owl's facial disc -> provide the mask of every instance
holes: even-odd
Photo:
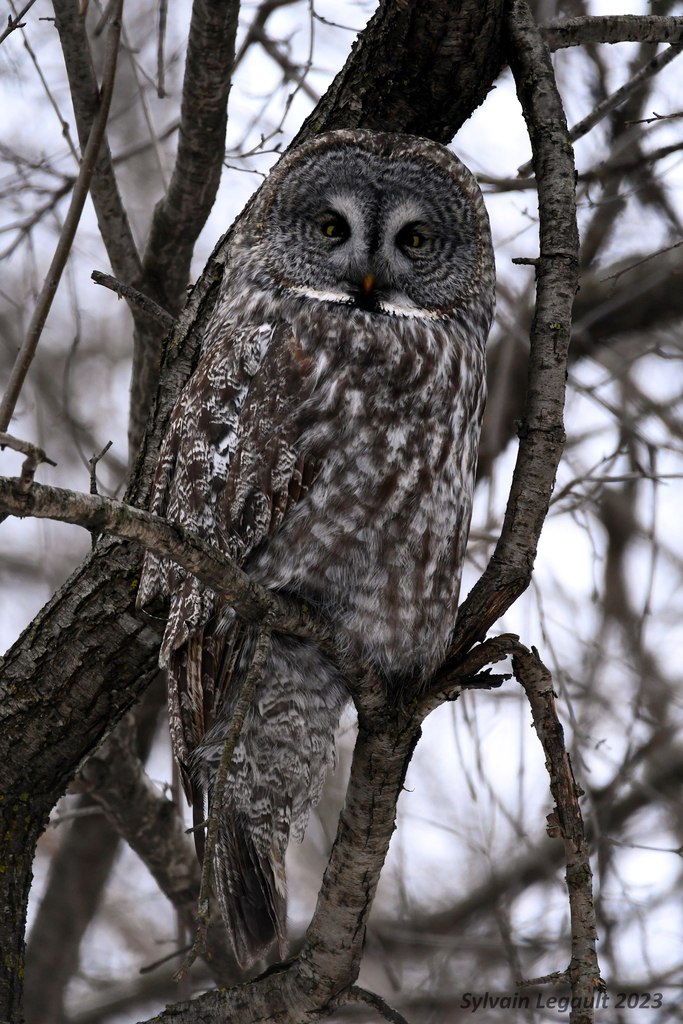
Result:
[[[443,168],[417,156],[394,160],[389,156],[354,146],[320,151],[290,170],[281,181],[265,221],[263,238],[267,265],[276,283],[310,299],[351,305],[377,314],[428,317],[446,315],[467,296],[481,257],[481,232],[472,203],[459,184]]]

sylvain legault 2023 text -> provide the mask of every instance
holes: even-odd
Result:
[[[606,992],[596,992],[592,999],[566,996],[547,996],[541,992],[535,994],[535,1004],[533,996],[516,994],[510,995],[491,995],[488,991],[481,995],[468,992],[463,994],[460,1008],[469,1010],[473,1013],[486,1009],[549,1009],[564,1013],[571,1009],[606,1008],[611,1006],[611,994]],[[663,1007],[663,993],[617,993],[614,1008],[647,1009],[657,1009]]]

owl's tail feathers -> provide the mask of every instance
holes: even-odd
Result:
[[[253,840],[247,823],[240,813],[228,808],[224,813],[217,839],[214,860],[214,871],[217,893],[223,917],[231,938],[236,958],[243,968],[247,968],[267,953],[276,938],[282,960],[287,956],[286,922],[286,886],[284,857],[272,844],[267,856],[262,856]]]

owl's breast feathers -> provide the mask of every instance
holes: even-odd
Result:
[[[448,323],[430,323],[329,308],[316,319],[293,303],[287,317],[250,327],[216,322],[207,339],[204,355],[174,410],[158,464],[152,510],[194,530],[238,560],[260,583],[293,591],[324,607],[356,647],[391,675],[430,670],[441,655],[454,619],[471,506],[478,437],[484,402],[484,337],[477,345]],[[162,650],[162,661],[215,618],[220,606],[215,595],[171,561],[147,555],[139,603],[146,604],[156,591],[171,597],[171,610]]]

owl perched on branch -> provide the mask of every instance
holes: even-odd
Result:
[[[234,558],[261,584],[309,601],[325,612],[351,649],[397,690],[403,678],[428,677],[443,659],[456,617],[485,395],[485,345],[494,309],[494,268],[487,215],[476,180],[449,150],[425,139],[357,130],[326,133],[289,153],[276,166],[234,234],[219,299],[204,340],[200,363],[177,401],[156,472],[152,511],[190,528]],[[339,671],[313,642],[275,634],[231,763],[214,864],[218,895],[238,960],[245,966],[262,956],[276,937],[283,953],[286,937],[285,851],[290,837],[300,840],[334,758],[334,732],[348,693]],[[251,661],[256,635],[220,598],[172,561],[147,554],[139,603],[161,593],[171,600],[160,660],[168,672],[172,743],[188,796],[202,821],[231,719],[231,707]]]

